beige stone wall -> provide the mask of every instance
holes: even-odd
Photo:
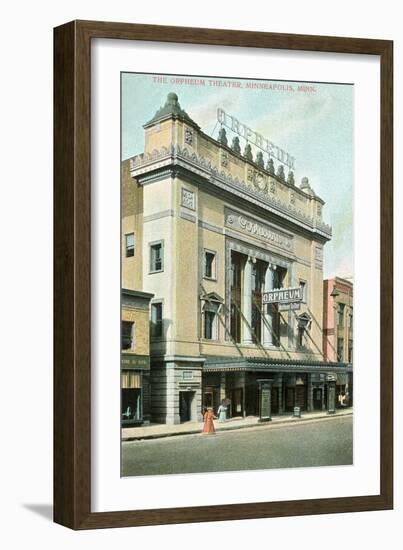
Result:
[[[122,217],[121,223],[122,229],[121,249],[122,267],[122,287],[131,290],[142,290],[142,284],[143,243],[143,188],[137,184],[136,180],[131,178],[129,168],[129,159],[122,162],[122,207],[121,205]],[[126,257],[125,240],[125,234],[134,233],[135,239],[135,253],[133,257]]]
[[[158,150],[162,146],[166,146],[170,145],[172,138],[172,132],[173,124],[170,120],[155,125],[151,128],[147,128],[145,132],[145,152],[151,152],[154,150]]]
[[[149,355],[150,344],[149,329],[149,314],[148,310],[136,308],[130,308],[124,307],[122,310],[122,321],[134,322],[135,326],[134,331],[134,337],[133,348],[130,350],[125,350],[125,353],[132,353],[138,355]]]

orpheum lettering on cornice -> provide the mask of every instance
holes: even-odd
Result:
[[[273,227],[235,211],[226,208],[225,213],[225,226],[257,239],[271,245],[275,245],[289,252],[293,252],[293,237]]]
[[[169,147],[163,147],[159,150],[155,150],[151,153],[145,153],[134,156],[130,160],[130,166],[131,176],[139,179],[140,184],[143,176],[152,171],[171,166],[183,167],[197,175],[206,178],[210,183],[244,198],[256,205],[260,205],[290,221],[320,235],[326,239],[331,237],[331,227],[322,221],[306,215],[301,209],[294,205],[283,201],[276,196],[265,186],[253,185],[229,174],[221,171],[206,158],[177,145],[173,145]]]

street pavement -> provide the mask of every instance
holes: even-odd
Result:
[[[161,437],[169,437],[188,434],[196,434],[201,432],[203,427],[203,422],[198,422],[192,421],[174,425],[162,424],[151,424],[133,427],[123,427],[121,431],[122,441],[131,441],[145,439],[153,439]],[[243,428],[248,429],[254,426],[262,426],[259,416],[248,416],[246,417],[236,417],[228,419],[224,422],[215,422],[215,427],[216,431],[239,429]],[[323,411],[316,411],[304,412],[301,417],[295,417],[289,413],[286,413],[273,415],[270,425],[289,423],[300,423],[308,420],[320,418],[329,418],[329,413],[325,410]],[[337,416],[346,415],[352,415],[352,408],[337,409]]]
[[[212,435],[199,434],[170,437],[161,439],[122,442],[122,476],[141,475],[152,475],[245,470],[353,464],[353,423],[352,416],[345,416],[305,421],[297,425],[274,425],[222,432]]]

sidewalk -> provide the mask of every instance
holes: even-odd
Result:
[[[273,426],[296,423],[309,420],[328,419],[354,414],[352,408],[337,409],[335,414],[330,415],[325,411],[317,411],[302,414],[301,418],[294,417],[289,413],[273,416],[272,421],[268,422],[259,422],[259,418],[254,416],[246,417],[241,419],[237,418],[229,419],[222,423],[215,420],[214,424],[217,432],[250,428]],[[122,429],[122,441],[130,441],[154,439],[175,436],[201,433],[203,425],[201,422],[186,422],[186,423],[174,425],[158,424],[150,424],[146,426],[125,428]]]

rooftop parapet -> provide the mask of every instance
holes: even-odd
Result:
[[[181,107],[176,94],[170,93],[164,106],[159,109],[151,120],[144,125],[146,133],[145,152],[130,158],[130,168],[132,177],[142,176],[158,168],[166,167],[172,164],[181,165],[186,168],[218,185],[223,184],[232,192],[243,191],[256,204],[258,200],[288,218],[292,217],[310,229],[314,228],[319,234],[327,240],[331,237],[331,227],[322,220],[322,209],[325,202],[312,190],[307,177],[302,178],[300,187],[296,186],[294,172],[290,169],[286,177],[283,165],[279,165],[276,172],[272,157],[265,162],[263,153],[259,151],[254,159],[250,144],[242,155],[239,139],[236,135],[229,146],[225,128],[219,128],[218,141],[204,133],[200,128]]]

